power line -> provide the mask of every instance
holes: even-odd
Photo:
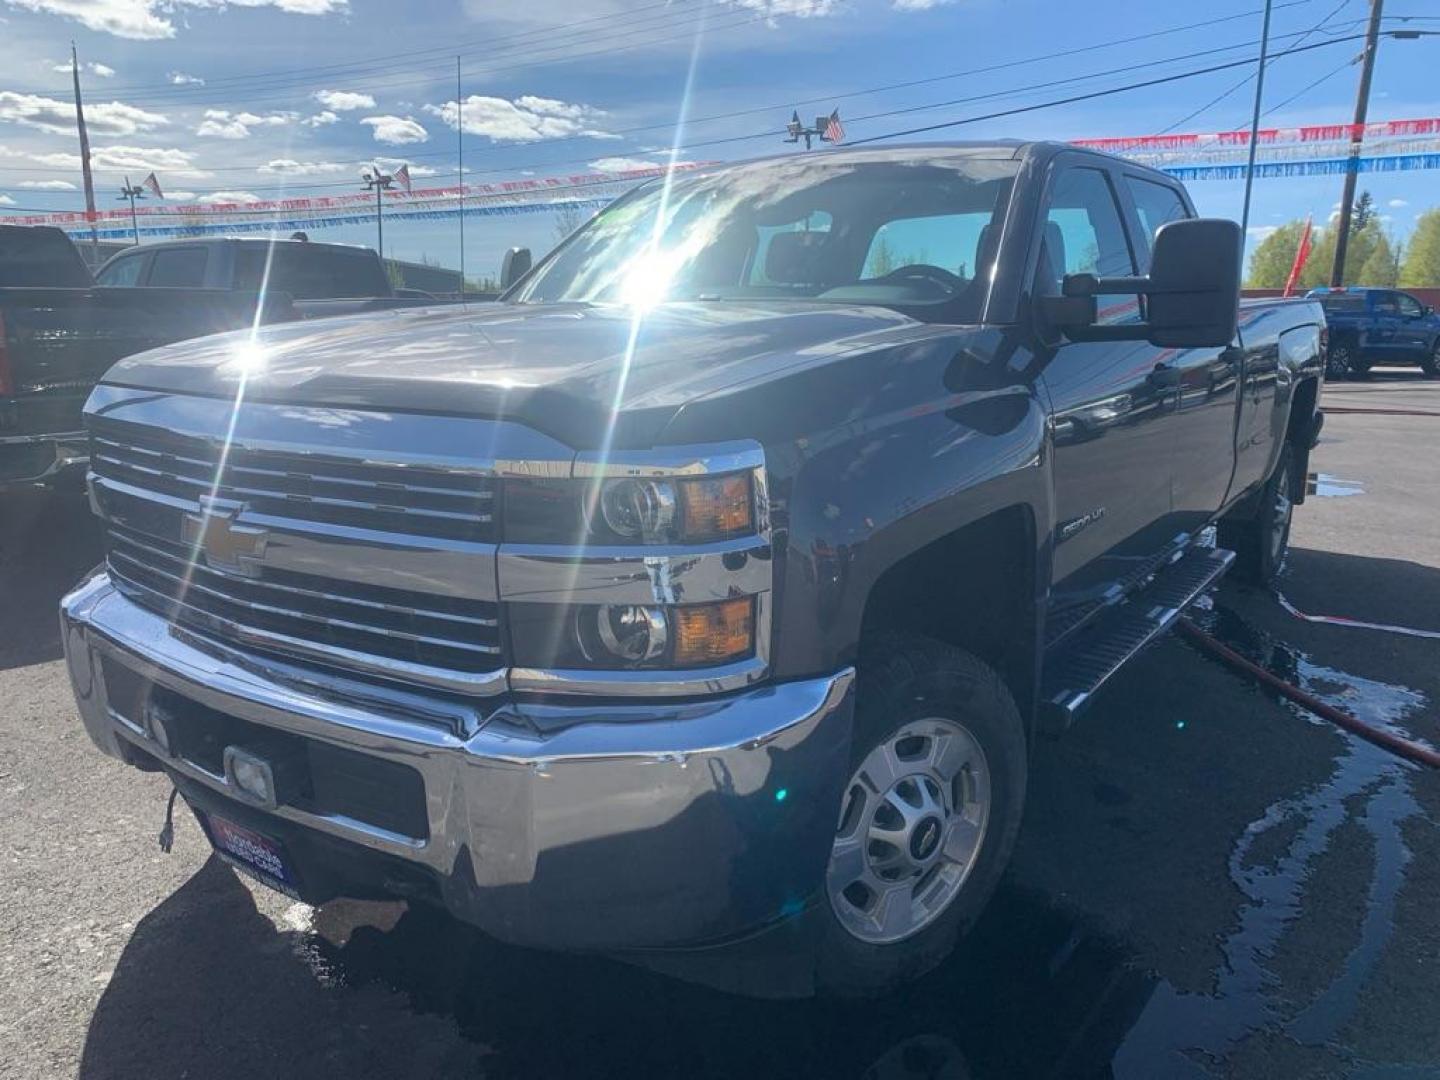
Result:
[[[890,132],[848,142],[846,146],[856,146],[916,134],[939,130],[1100,98],[1130,91],[1183,80],[1223,70],[1229,70],[1256,62],[1249,58],[1217,64],[1193,70],[1054,100],[961,119]],[[1345,37],[1292,48],[1276,54],[1277,58],[1362,38],[1364,34]]]
[[[1250,41],[1185,53],[1140,64],[1127,64],[1117,67],[1024,86],[865,114],[853,118],[851,122],[861,122],[941,108],[1032,93],[1061,86],[1130,72],[1148,67],[1164,66],[1206,56],[1251,48],[1256,42]],[[307,184],[285,184],[262,187],[247,183],[247,189],[284,191],[321,190],[349,187],[349,181],[337,180]],[[685,150],[772,137],[777,132],[773,129],[728,138],[694,141],[684,145]],[[480,171],[469,175],[516,172],[562,165],[583,163],[588,159],[573,159],[569,161],[536,162]],[[453,170],[434,174],[437,178],[457,175]],[[881,87],[850,94],[878,92],[889,88]],[[368,159],[356,159],[353,164],[368,164]],[[248,171],[252,166],[234,167]]]
[[[1252,59],[1247,58],[1124,85],[972,117],[909,129],[851,141],[848,145],[857,145],[1040,110],[1176,81],[1254,63]],[[778,129],[716,139],[701,140],[679,145],[676,149],[686,151],[711,146],[774,137],[779,133]],[[1350,36],[1291,48],[1276,54],[1276,58],[1358,39],[1365,35]],[[482,170],[472,175],[519,171],[529,168],[543,168],[583,162],[583,158],[570,161],[552,162],[498,169]],[[921,108],[941,107],[973,99],[957,99],[947,102],[936,103],[873,114],[863,119],[914,111]],[[1151,65],[1176,62],[1205,54],[1205,50],[1159,61],[1152,61]],[[1033,91],[1037,86],[976,96],[983,98]],[[1114,71],[1075,77],[1057,82],[1075,81],[1105,76]],[[307,187],[336,187],[329,183],[313,185],[288,185],[286,190],[295,190]],[[1227,46],[1208,52],[1225,51],[1242,46]],[[1435,32],[1420,32],[1425,36],[1440,36]],[[1115,70],[1133,70],[1133,67]]]
[[[1246,86],[1257,77],[1255,73],[1250,73],[1241,80],[1211,100],[1170,125],[1155,133],[1166,134],[1188,123]],[[1317,23],[1304,33],[1296,44],[1303,44],[1304,40],[1324,27],[1332,19],[1352,1],[1342,0],[1339,4]]]
[[[1047,53],[949,73],[856,90],[843,91],[797,103],[803,105],[818,101],[841,100],[910,88],[1044,62],[1055,58],[1108,49],[1141,41],[1226,23],[1249,16],[1248,12],[1158,30],[1063,51]],[[687,120],[689,126],[772,111],[789,103],[772,103]],[[858,118],[863,120],[1023,92],[1026,88],[872,114]],[[1140,67],[1183,60],[1233,49],[1250,47],[1254,41],[1215,49],[1188,53],[1162,61],[1148,62]],[[344,181],[299,185],[270,185],[260,190],[314,190],[344,186]],[[1135,69],[1135,64],[1123,68],[1039,84],[1028,89],[1058,85]],[[666,129],[672,125],[668,122],[617,129],[610,134],[627,135]],[[423,151],[401,156],[408,161],[447,156],[449,151]],[[252,173],[256,166],[213,166],[208,172]],[[487,172],[506,172],[573,162],[551,162],[513,166],[508,169],[494,169]],[[10,171],[55,173],[65,170],[47,167],[9,166]],[[592,138],[588,136],[570,135],[544,141],[551,145]],[[367,165],[374,155],[363,158],[345,159],[337,164]],[[721,139],[689,146],[718,145],[740,139]],[[1291,0],[1286,6],[1298,6],[1312,0]],[[772,132],[767,131],[743,138],[768,137]]]
[[[526,58],[515,62],[500,64],[482,64],[472,70],[477,74],[491,75],[568,63],[591,57],[616,55],[691,37],[702,24],[711,32],[730,31],[768,20],[766,15],[745,9],[738,9],[724,16],[709,20],[695,18],[676,32],[666,32],[657,37],[644,35],[653,31],[669,31],[680,25],[678,19],[670,27],[652,27],[640,31],[641,37],[630,27],[618,28],[615,33],[575,35],[576,40],[554,42],[542,49],[515,49]],[[276,85],[237,90],[221,87],[213,91],[210,87],[177,87],[168,92],[130,95],[127,103],[156,106],[181,104],[195,106],[229,103],[241,96],[246,103],[282,100],[289,101],[309,97],[308,89],[317,83],[310,77],[298,77]],[[437,59],[432,75],[377,79],[372,78],[363,84],[364,92],[429,85],[448,80],[448,65]],[[569,52],[563,51],[578,45],[617,40],[625,43],[600,48]],[[187,96],[185,101],[177,102],[174,95],[181,91]],[[344,77],[352,83],[365,75],[361,74]],[[341,81],[339,77],[324,81]]]
[[[1276,104],[1265,110],[1264,116],[1273,114],[1327,81],[1351,67],[1357,62],[1358,57],[1351,57],[1335,68],[1311,82],[1300,90]]]

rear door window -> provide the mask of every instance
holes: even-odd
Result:
[[[1148,272],[1150,253],[1153,249],[1154,237],[1163,225],[1188,218],[1189,212],[1178,191],[1171,186],[1134,176],[1125,175],[1125,184],[1133,200],[1142,227],[1141,250],[1141,273]]]
[[[310,247],[299,243],[275,245],[269,283],[270,290],[289,294],[293,299],[312,299],[385,296],[389,294],[389,280],[371,251],[356,249]]]
[[[1365,312],[1365,296],[1361,294],[1327,294],[1320,297],[1322,307],[1329,313],[1340,313],[1359,314]]]
[[[161,249],[154,254],[147,284],[152,287],[199,288],[204,287],[208,249],[202,246]]]

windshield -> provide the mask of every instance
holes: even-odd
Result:
[[[708,175],[653,182],[610,205],[536,270],[510,299],[530,303],[572,301],[650,306],[668,301],[782,300],[800,299],[892,306],[933,321],[973,322],[981,311],[1016,165],[1012,160],[958,158],[838,163],[801,158],[748,165]]]

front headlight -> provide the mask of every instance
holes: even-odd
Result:
[[[518,667],[606,670],[645,669],[689,669],[713,667],[749,658],[756,652],[756,597],[746,596],[717,602],[665,605],[619,604],[582,604],[566,606],[511,604],[509,610],[511,638]]]
[[[746,471],[716,476],[555,480],[507,479],[504,496],[504,539],[513,542],[600,545],[704,543],[747,535],[755,531],[753,473]]]

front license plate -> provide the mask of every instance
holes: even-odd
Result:
[[[206,830],[214,848],[227,861],[271,888],[298,899],[298,882],[282,845],[271,838],[217,816],[205,815]]]

